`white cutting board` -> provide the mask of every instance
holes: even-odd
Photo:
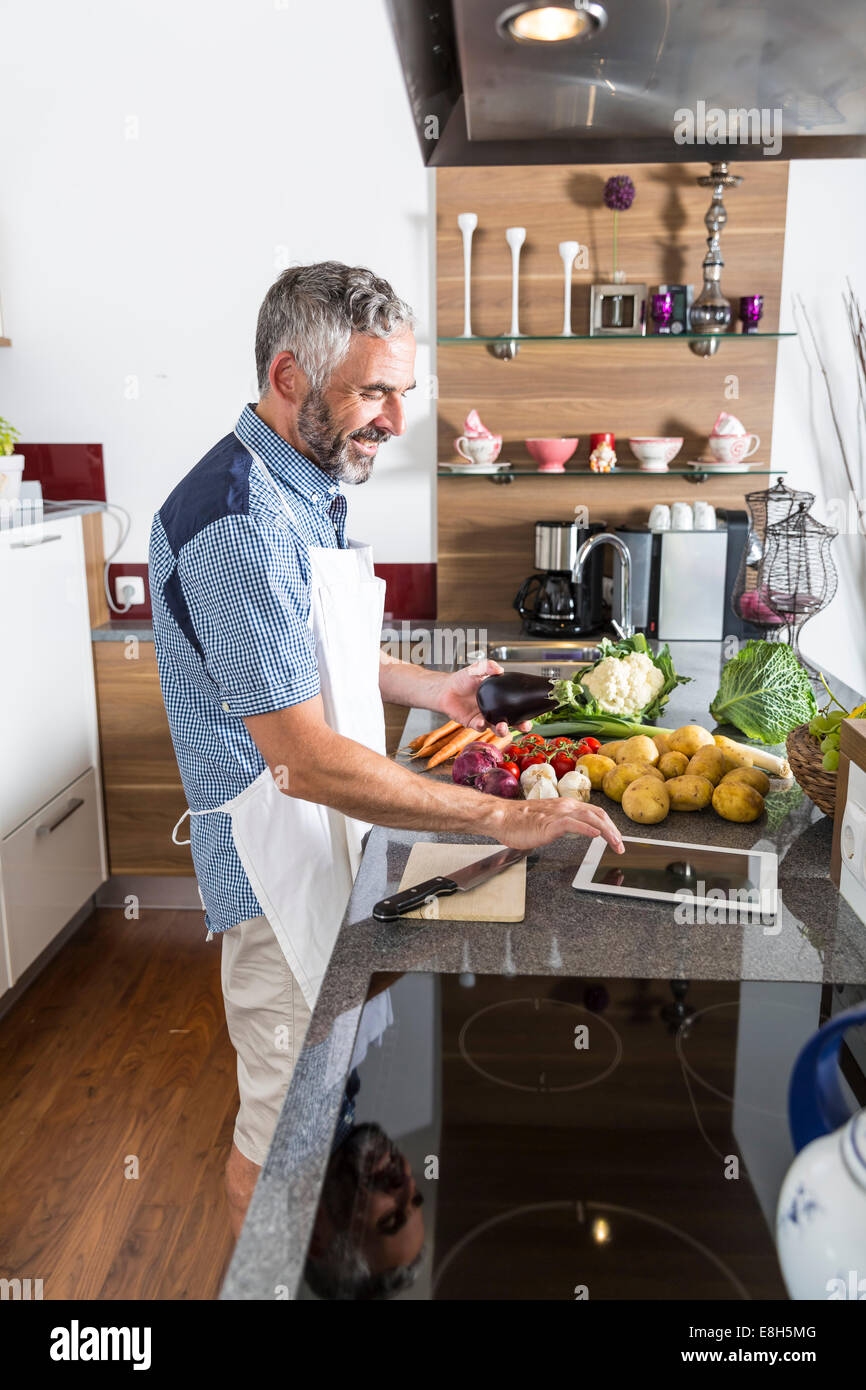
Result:
[[[522,921],[525,915],[526,858],[497,874],[476,888],[436,898],[419,908],[401,915],[407,918],[456,921],[494,921],[507,923]],[[401,891],[437,876],[448,876],[449,872],[464,867],[504,848],[500,845],[483,846],[462,844],[421,842],[413,845],[399,887]]]

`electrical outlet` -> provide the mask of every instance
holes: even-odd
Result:
[[[119,606],[124,607],[141,605],[145,603],[145,589],[144,580],[142,576],[128,574],[126,575],[115,576],[115,600]]]

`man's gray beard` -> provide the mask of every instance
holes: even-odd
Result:
[[[320,391],[310,389],[299,411],[297,422],[298,435],[306,447],[310,458],[325,472],[336,479],[352,485],[361,484],[369,479],[376,457],[355,458],[352,454],[349,435],[343,439],[335,429],[329,408]],[[389,435],[371,426],[354,433],[361,438],[369,437],[380,443],[385,442]]]

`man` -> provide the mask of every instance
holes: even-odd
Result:
[[[365,269],[329,262],[288,269],[267,292],[255,333],[259,402],[245,407],[236,425],[175,488],[154,519],[149,556],[155,643],[166,709],[191,814],[190,843],[209,934],[221,934],[223,990],[230,1036],[237,1052],[240,1107],[225,1177],[234,1231],[240,1226],[267,1149],[359,862],[363,835],[370,825],[478,833],[509,846],[532,848],[567,834],[601,835],[620,849],[620,836],[603,810],[570,799],[508,802],[413,773],[384,757],[383,700],[426,708],[482,730],[475,692],[482,678],[501,669],[489,661],[448,675],[383,658],[379,648],[385,586],[374,574],[369,548],[346,540],[346,501],[339,484],[367,481],[380,445],[405,431],[404,398],[414,385],[413,316],[387,283]]]

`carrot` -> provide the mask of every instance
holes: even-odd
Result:
[[[467,744],[477,738],[477,731],[473,729],[466,729],[460,726],[460,731],[446,742],[444,746],[437,750],[427,763],[427,770],[431,769],[454,756]]]
[[[412,756],[417,757],[423,756],[435,745],[439,743],[444,736],[452,734],[458,729],[463,727],[456,721],[452,720],[432,731],[422,739]]]
[[[488,729],[479,735],[478,741],[484,743],[492,743],[494,740],[494,734],[492,729]]]

